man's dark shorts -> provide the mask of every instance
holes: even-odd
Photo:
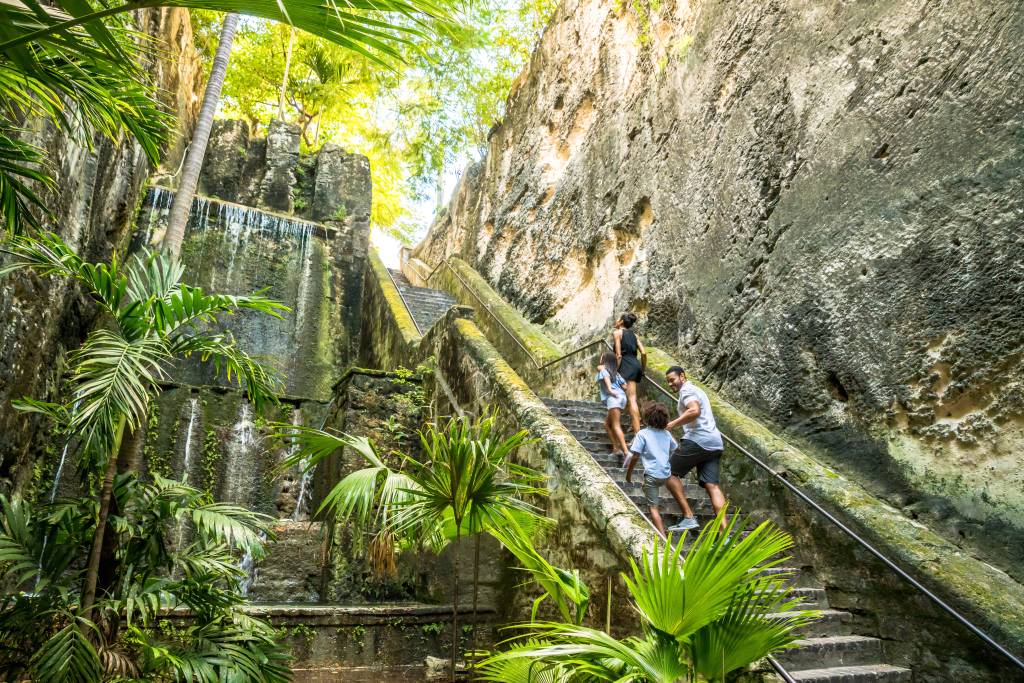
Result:
[[[720,459],[724,450],[706,450],[691,440],[683,439],[680,443],[680,448],[674,453],[670,459],[672,474],[682,479],[693,469],[697,468],[698,483],[702,486],[720,483]]]

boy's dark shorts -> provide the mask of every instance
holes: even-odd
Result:
[[[693,469],[697,468],[698,483],[702,486],[720,483],[720,459],[724,450],[706,450],[691,440],[681,439],[680,447],[670,458],[672,474],[682,479]]]

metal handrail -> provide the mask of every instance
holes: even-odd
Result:
[[[865,549],[950,616],[1009,660],[1019,669],[1024,670],[1024,662],[901,568],[895,563],[807,495],[799,488],[728,435],[722,434],[724,440],[778,481],[791,493],[795,495]],[[594,340],[547,363],[540,364],[531,353],[491,310],[448,262],[446,257],[440,261],[426,278],[427,283],[441,267],[446,265],[470,293],[491,315],[502,328],[525,353],[537,369],[543,369],[602,341],[609,348],[613,348],[607,339]],[[642,378],[671,400],[676,400],[675,396],[645,374]],[[777,661],[770,657],[768,661],[787,682],[793,680]]]
[[[906,572],[895,563],[830,513],[782,475],[727,435],[722,434],[724,440],[773,477],[788,490],[814,509],[847,535],[856,541],[870,553],[949,615],[1008,659],[1017,667],[1024,670],[1024,662],[1000,644]],[[677,398],[645,374],[644,379],[671,400]]]
[[[442,266],[447,266],[449,270],[460,282],[463,286],[484,309],[489,313],[492,318],[505,332],[527,356],[537,369],[541,369],[543,367],[517,337],[502,321],[491,309],[489,304],[482,300],[480,297],[458,272],[451,265],[446,257],[439,262],[425,279],[425,282],[429,283],[431,279]]]
[[[520,342],[516,334],[509,329],[493,311],[488,303],[482,299],[450,263],[446,257],[440,261],[431,271],[425,279],[427,283],[442,266],[446,266],[480,305],[485,309],[504,331],[521,349],[537,370],[541,370],[558,363],[595,345],[603,343],[607,344],[607,340],[598,338],[590,341],[563,354],[554,359],[541,363],[527,347]]]

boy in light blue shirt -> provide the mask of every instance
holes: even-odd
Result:
[[[658,507],[660,488],[665,485],[687,516],[680,524],[674,526],[673,530],[695,529],[699,527],[685,498],[681,480],[671,474],[670,457],[678,447],[677,442],[666,428],[668,423],[668,413],[665,407],[657,403],[651,403],[645,407],[644,416],[645,427],[637,433],[630,447],[630,451],[637,457],[630,458],[626,474],[626,481],[630,483],[636,460],[641,460],[644,466],[643,491],[648,505],[651,518],[658,531],[664,536],[665,529]]]

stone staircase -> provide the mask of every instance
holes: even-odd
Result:
[[[428,288],[415,287],[400,270],[388,269],[410,311],[421,333],[425,333],[453,306],[457,303],[456,299],[446,292]]]
[[[795,647],[775,657],[796,681],[820,683],[864,683],[871,682],[902,683],[912,681],[912,671],[883,663],[882,642],[876,638],[852,633],[852,615],[848,612],[830,609],[825,588],[815,579],[812,567],[790,567],[773,570],[792,574],[794,598],[800,598],[804,608],[821,610],[820,619],[805,630]],[[544,403],[640,509],[645,515],[648,508],[639,483],[643,477],[643,469],[639,462],[634,469],[633,484],[625,482],[625,471],[617,457],[610,456],[612,450],[603,426],[606,412],[599,402],[551,399],[545,397]],[[689,477],[684,484],[684,490],[698,520],[702,525],[713,519],[713,511],[706,493]],[[683,518],[678,505],[665,491],[659,501],[659,511],[667,527]]]

